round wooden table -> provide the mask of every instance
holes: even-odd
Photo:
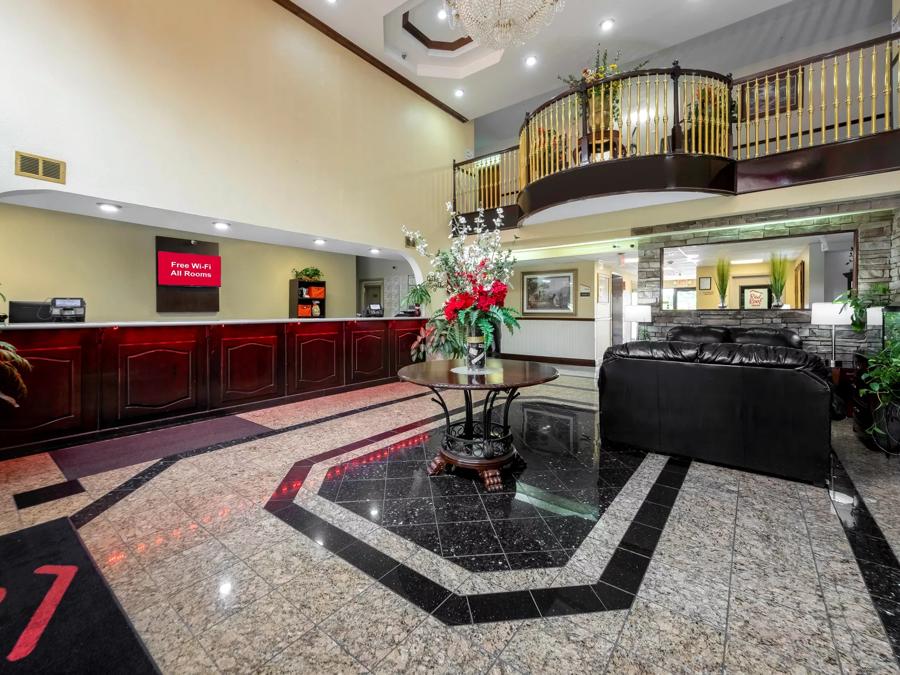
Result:
[[[560,376],[554,367],[534,362],[487,358],[484,373],[466,374],[453,371],[465,368],[465,360],[446,360],[417,363],[402,368],[398,373],[399,379],[430,388],[436,396],[433,400],[442,407],[445,417],[445,431],[439,454],[433,459],[429,467],[429,475],[441,474],[447,464],[478,471],[487,491],[499,490],[501,485],[501,469],[510,466],[517,457],[509,424],[509,413],[512,402],[519,396],[518,389],[548,382]],[[452,423],[450,412],[439,391],[462,389],[465,402],[465,419]],[[505,393],[503,423],[493,422],[493,407],[500,392]],[[482,420],[474,419],[473,391],[488,391],[482,404]]]

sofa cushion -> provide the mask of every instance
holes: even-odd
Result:
[[[736,327],[730,329],[731,341],[740,344],[749,344],[764,345],[776,347],[788,347],[802,349],[803,343],[797,332],[790,329],[762,327],[752,327],[744,328]]]
[[[745,344],[728,343],[700,345],[696,362],[706,364],[747,366],[808,371],[827,380],[828,372],[822,359],[817,355],[796,348],[753,344]]]
[[[611,346],[604,355],[604,360],[611,358],[627,358],[690,362],[696,361],[700,345],[688,342],[634,341]]]
[[[730,332],[727,327],[696,325],[684,325],[672,327],[668,332],[666,339],[670,341],[687,342],[691,342],[696,344],[719,343],[730,342]]]

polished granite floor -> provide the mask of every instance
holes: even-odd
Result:
[[[427,477],[422,470],[443,419],[434,405],[413,385],[397,384],[248,413],[240,417],[264,430],[250,437],[182,450],[178,454],[68,480],[49,453],[0,462],[0,534],[68,515],[162,672],[461,672],[465,673],[612,672],[899,672],[900,576],[895,554],[900,551],[900,472],[896,463],[859,446],[846,423],[835,424],[834,443],[839,462],[833,491],[653,454],[614,454],[599,448],[594,435],[596,392],[591,379],[568,376],[524,392],[513,422],[527,465],[495,495],[486,495],[469,475]]]

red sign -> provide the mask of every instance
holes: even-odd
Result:
[[[159,286],[221,287],[221,258],[217,256],[178,253],[158,250],[157,270]]]

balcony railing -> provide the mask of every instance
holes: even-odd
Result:
[[[454,195],[457,212],[516,206],[519,193],[541,179],[582,167],[629,158],[677,154],[729,160],[743,161],[900,129],[900,32],[738,79],[708,71],[674,67],[633,71],[576,87],[553,98],[526,116],[520,131],[518,146],[454,165]]]

